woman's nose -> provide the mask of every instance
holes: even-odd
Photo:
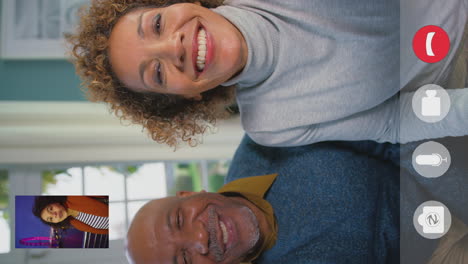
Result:
[[[185,60],[185,50],[183,44],[184,38],[184,34],[180,32],[175,32],[165,37],[160,39],[160,45],[155,46],[156,48],[156,53],[160,53],[158,55],[171,61],[175,66],[181,70],[183,69],[183,64]]]

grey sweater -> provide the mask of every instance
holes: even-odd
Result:
[[[273,146],[294,146],[329,140],[373,140],[381,142],[404,142],[450,135],[463,135],[468,133],[468,124],[460,126],[460,120],[468,120],[468,89],[463,89],[450,93],[458,98],[451,106],[458,108],[435,126],[419,120],[411,110],[412,93],[397,94],[402,88],[416,90],[415,82],[438,83],[450,68],[450,62],[459,46],[467,14],[466,0],[430,1],[441,3],[426,4],[425,20],[411,20],[412,11],[402,12],[401,24],[412,23],[400,31],[400,2],[395,0],[372,0],[356,1],[334,0],[226,0],[225,5],[214,9],[233,23],[244,35],[248,48],[248,62],[241,73],[223,85],[238,84],[237,97],[243,127],[249,136],[259,144]],[[413,34],[428,21],[443,27],[449,25],[452,48],[446,59],[435,67],[419,61],[412,53],[411,44],[404,41],[406,36]],[[402,1],[402,7],[417,9],[404,2],[429,2],[424,0]],[[448,11],[439,16],[434,16],[441,8]],[[400,54],[400,33],[403,47]]]

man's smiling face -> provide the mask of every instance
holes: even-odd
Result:
[[[177,196],[154,200],[142,207],[135,217],[130,227],[127,237],[127,253],[130,263],[143,264],[151,263],[178,264],[231,263],[239,263],[252,253],[258,244],[261,238],[258,216],[251,209],[258,210],[248,205],[242,197],[228,197],[215,193],[204,193],[182,192]]]

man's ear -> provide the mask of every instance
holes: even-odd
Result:
[[[189,191],[177,191],[176,194],[177,197],[186,197],[191,196],[197,194],[197,192]]]
[[[177,191],[176,194],[177,197],[186,197],[194,195],[200,193],[204,193],[207,191],[203,190],[199,192],[187,191]]]
[[[196,1],[196,2],[193,3],[200,6],[201,6],[201,2],[200,1]]]

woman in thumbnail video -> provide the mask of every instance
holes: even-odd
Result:
[[[108,234],[109,222],[108,204],[103,197],[83,196],[36,196],[32,212],[37,217],[44,223],[53,227],[60,228],[66,228],[70,226],[82,231],[99,234]]]
[[[466,74],[466,61],[459,63],[457,56],[463,53],[462,37],[466,22],[466,10],[463,0],[434,1],[424,7],[424,17],[417,17],[418,21],[408,21],[418,27],[426,18],[437,19],[440,26],[449,25],[452,47],[445,60],[437,64],[429,65],[421,62],[413,55],[400,57],[400,51],[412,45],[410,41],[400,48],[400,18],[400,1],[356,1],[334,0],[330,1],[236,0],[173,1],[165,0],[103,0],[93,1],[89,9],[81,14],[81,21],[76,34],[68,36],[77,70],[86,86],[90,100],[107,102],[117,116],[142,125],[155,141],[173,146],[183,142],[195,146],[202,135],[221,119],[230,116],[229,106],[237,100],[243,128],[256,143],[269,146],[295,146],[330,140],[373,140],[379,142],[407,142],[437,137],[466,135],[468,128],[460,120],[467,120],[468,90],[464,89],[451,93],[453,109],[440,126],[432,126],[412,116],[411,103],[412,93],[424,84],[445,85],[450,82],[455,65]],[[403,31],[413,30],[412,25],[401,26]],[[450,8],[450,12],[438,12]],[[400,90],[410,91],[399,94]]]

